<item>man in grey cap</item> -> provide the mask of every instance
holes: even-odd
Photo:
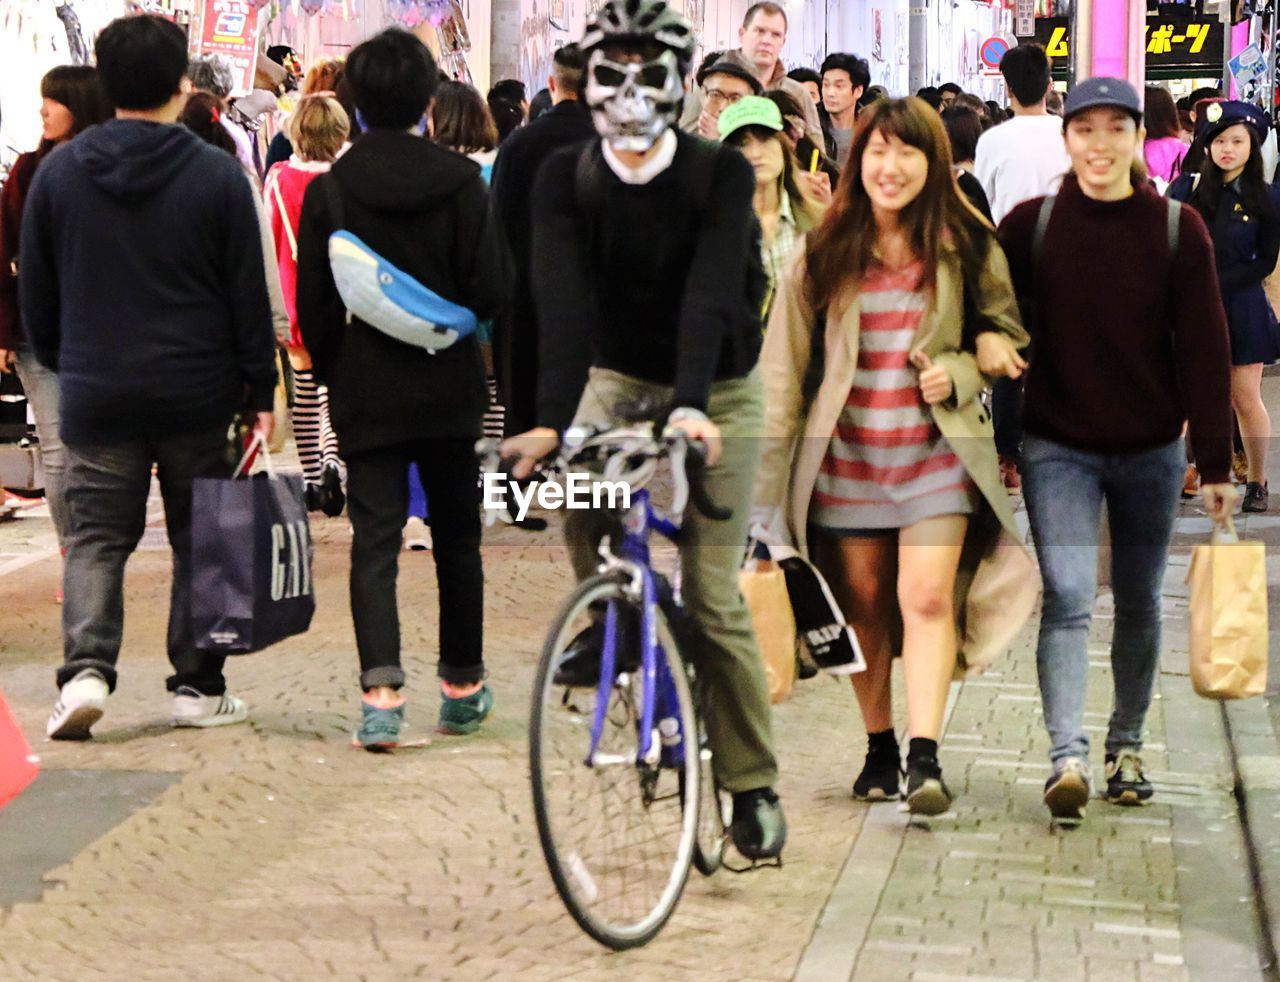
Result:
[[[759,95],[763,92],[763,86],[753,74],[739,64],[723,57],[701,68],[696,78],[697,89],[702,99],[702,110],[693,120],[693,126],[683,128],[710,140],[719,140],[718,119],[724,109],[746,96]]]

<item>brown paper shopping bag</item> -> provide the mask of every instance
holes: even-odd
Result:
[[[1231,520],[1215,530],[1212,542],[1194,547],[1187,576],[1190,587],[1190,672],[1195,692],[1207,698],[1224,700],[1245,698],[1265,692],[1267,673],[1268,616],[1265,548],[1262,542],[1238,540]]]
[[[762,654],[771,701],[774,705],[786,699],[792,689],[796,670],[796,626],[783,571],[775,564],[766,560],[749,560],[739,575],[740,589],[751,615],[754,631]]]

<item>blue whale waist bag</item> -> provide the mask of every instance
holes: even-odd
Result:
[[[329,209],[336,229],[329,237],[328,249],[332,275],[341,299],[351,315],[398,341],[424,349],[433,354],[474,333],[477,327],[477,317],[470,309],[446,299],[391,263],[351,232],[344,229],[344,211],[336,180],[332,175],[325,175],[324,182]]]

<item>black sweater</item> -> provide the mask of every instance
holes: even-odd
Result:
[[[1144,185],[1123,201],[1105,202],[1088,198],[1070,175],[1063,181],[1043,242],[1038,269],[1032,269],[1034,231],[1043,198],[1021,204],[1004,219],[999,230],[1017,293],[1029,301],[1034,348],[1026,383],[1025,430],[1081,450],[1109,454],[1147,451],[1178,439],[1184,420],[1189,420],[1191,445],[1206,484],[1227,482],[1231,449],[1230,361],[1225,317],[1215,278],[1204,274],[1213,265],[1213,250],[1204,223],[1193,208],[1182,206],[1177,257],[1166,255],[1167,205],[1152,189]]]
[[[234,156],[208,145],[182,126],[131,120],[114,120],[91,128],[47,156],[37,172],[26,201],[21,237],[19,291],[23,324],[38,360],[58,372],[61,386],[61,435],[69,442],[96,444],[196,432],[224,425],[243,407],[269,412],[273,401],[275,344],[252,187]]]
[[[540,329],[539,423],[562,431],[571,421],[592,364],[674,388],[673,405],[705,409],[712,381],[744,377],[756,366],[761,342],[761,298],[749,296],[748,264],[759,255],[758,226],[752,206],[755,181],[750,163],[735,149],[721,145],[705,214],[697,214],[691,149],[697,138],[681,132],[673,164],[645,185],[625,185],[606,164],[598,140],[591,151],[600,200],[590,220],[579,205],[574,173],[582,149],[576,146],[555,153],[540,170],[534,196],[533,285]]]
[[[475,333],[436,353],[397,340],[347,314],[334,282],[328,258],[328,238],[335,228],[324,187],[335,181],[342,201],[344,226],[389,262],[445,298],[471,309],[481,321],[494,317],[509,300],[511,263],[476,163],[407,132],[369,130],[325,173],[307,187],[299,228],[297,311],[300,330],[318,379],[328,385],[333,424],[345,454],[433,437],[479,437],[489,397],[480,346]]]

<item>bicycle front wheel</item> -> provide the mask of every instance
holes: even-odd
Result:
[[[537,674],[530,726],[531,773],[535,812],[541,845],[557,890],[570,913],[586,933],[609,948],[619,950],[644,945],[656,935],[674,911],[688,877],[698,829],[701,775],[697,722],[687,679],[667,618],[657,609],[657,640],[669,668],[674,705],[663,706],[658,716],[676,717],[682,746],[664,748],[661,761],[653,765],[638,760],[643,688],[638,672],[621,672],[611,688],[595,763],[587,763],[599,686],[557,685],[555,677],[570,641],[592,624],[592,613],[613,602],[619,608],[618,657],[626,668],[625,651],[639,652],[639,608],[627,598],[619,581],[602,575],[584,582],[568,599],[548,635]]]

